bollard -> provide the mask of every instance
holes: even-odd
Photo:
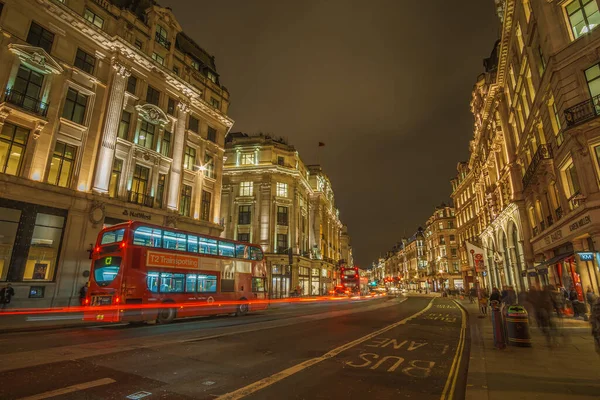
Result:
[[[496,349],[506,349],[505,329],[503,325],[503,320],[502,313],[499,302],[493,300],[490,305],[491,307],[491,319],[493,330],[494,345]]]

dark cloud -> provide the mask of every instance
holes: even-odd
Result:
[[[185,31],[215,57],[222,82],[230,90],[232,101],[230,116],[236,121],[234,131],[267,132],[286,137],[297,147],[305,163],[321,162],[332,181],[343,221],[348,224],[357,261],[364,266],[393,245],[404,233],[409,234],[426,220],[436,204],[449,199],[450,183],[457,161],[468,158],[468,141],[472,135],[472,118],[469,111],[470,94],[477,75],[482,72],[482,59],[488,56],[497,37],[498,23],[491,0],[432,1],[380,0],[365,1],[335,0],[282,1],[278,0],[233,1],[159,0],[162,5],[171,7]],[[317,156],[318,141],[326,142],[321,155]]]

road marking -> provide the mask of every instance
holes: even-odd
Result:
[[[110,378],[103,378],[97,380],[78,384],[70,386],[64,388],[46,392],[31,396],[19,399],[17,400],[40,400],[49,398],[65,394],[83,390],[116,382],[116,381]]]
[[[217,397],[217,400],[235,400],[240,399],[280,381],[305,369],[321,362],[327,360],[336,356],[342,352],[356,346],[384,333],[406,323],[411,320],[419,316],[431,308],[435,299],[433,297],[428,305],[420,311],[402,320],[385,327],[360,338],[331,350],[323,355],[303,362],[279,372],[260,380],[234,391]]]
[[[453,301],[461,312],[462,318],[460,335],[458,344],[449,375],[448,376],[444,389],[441,396],[441,400],[452,400],[455,392],[456,384],[463,353],[465,341],[466,331],[466,314],[463,308],[454,300]]]

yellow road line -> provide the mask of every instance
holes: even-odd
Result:
[[[431,308],[435,298],[432,298],[428,305],[420,311],[402,320],[378,330],[360,338],[329,351],[323,355],[303,362],[255,382],[232,392],[219,396],[214,400],[235,400],[240,399],[280,381],[309,367],[336,356],[342,352],[358,345],[407,322],[419,316]]]
[[[31,396],[30,396],[18,400],[41,400],[65,394],[87,389],[112,383],[117,382],[110,378],[103,378],[97,380],[70,386],[64,388],[46,392]]]
[[[457,379],[464,350],[466,331],[466,314],[463,308],[454,300],[453,301],[462,313],[461,329],[456,352],[453,361],[444,389],[441,396],[441,400],[452,400],[455,392]]]

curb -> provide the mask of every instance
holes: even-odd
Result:
[[[468,317],[470,346],[469,351],[469,356],[468,365],[466,371],[466,377],[465,400],[476,400],[489,399],[489,392],[487,380],[487,372],[485,362],[485,348],[483,344],[484,339],[481,333],[480,327],[478,323],[478,319],[472,320],[472,316],[468,309],[461,303],[457,302],[465,311]]]

